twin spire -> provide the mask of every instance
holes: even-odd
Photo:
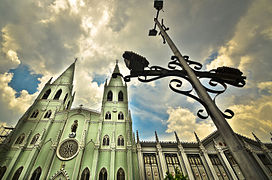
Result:
[[[58,77],[53,83],[54,84],[71,84],[72,86],[73,82],[75,68],[75,64],[77,60],[77,57],[74,62]]]
[[[73,83],[75,67],[75,64],[77,60],[77,57],[74,62],[52,83],[55,84],[70,84],[72,85]],[[113,77],[112,76],[108,85],[111,86],[124,86],[124,84],[121,76],[118,75],[116,78]],[[119,66],[118,65],[118,60],[116,60],[116,64],[113,73],[115,73],[120,74]]]

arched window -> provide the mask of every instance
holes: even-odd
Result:
[[[44,116],[44,118],[50,118],[50,117],[52,113],[51,109],[50,111],[49,109]]]
[[[71,132],[77,133],[76,132],[78,125],[78,120],[75,120],[71,127]]]
[[[88,168],[86,167],[83,171],[81,175],[81,180],[89,180],[90,174],[90,172]]]
[[[63,104],[65,104],[66,101],[68,96],[68,93],[67,93],[64,98]]]
[[[47,99],[49,96],[51,92],[51,89],[49,89],[43,94],[42,99]]]
[[[120,167],[117,173],[117,180],[125,180],[125,173],[123,169],[121,168]]]
[[[17,139],[15,143],[16,144],[21,144],[23,141],[25,137],[25,134],[24,133],[20,135]]]
[[[121,112],[119,112],[118,115],[118,120],[123,120],[124,118],[124,114]]]
[[[107,101],[112,101],[113,97],[113,95],[112,91],[109,91],[107,95]]]
[[[104,146],[108,146],[109,144],[109,136],[107,135],[105,135],[103,139],[103,144]]]
[[[39,133],[35,135],[32,139],[31,143],[29,144],[35,144],[39,138],[40,134]]]
[[[38,167],[33,173],[30,180],[39,180],[41,175],[42,170],[41,167]]]
[[[123,101],[123,92],[121,90],[118,94],[118,101]]]
[[[7,168],[5,167],[7,166],[2,166],[4,167],[0,167],[0,180],[1,180],[5,173]]]
[[[55,95],[54,98],[54,100],[58,100],[60,98],[62,91],[60,88]]]
[[[38,110],[35,110],[30,117],[31,118],[36,118],[38,116],[39,112]]]
[[[67,109],[68,109],[70,105],[70,101],[68,101],[66,108]]]
[[[102,168],[99,174],[99,180],[107,180],[107,172],[105,168]]]
[[[13,174],[12,180],[18,180],[23,169],[23,166],[22,166],[18,169],[17,170],[14,175]]]
[[[124,146],[124,138],[121,134],[118,138],[118,141],[117,145],[120,146]]]
[[[105,117],[105,119],[111,119],[111,114],[108,110],[108,112],[106,112]]]

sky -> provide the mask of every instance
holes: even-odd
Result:
[[[72,107],[77,107],[82,103],[84,107],[100,111],[105,80],[109,79],[117,59],[122,75],[128,75],[129,71],[125,66],[122,55],[125,50],[133,51],[147,58],[151,65],[166,67],[173,54],[167,45],[162,43],[161,36],[149,37],[148,32],[154,25],[155,11],[152,0],[23,0],[0,0],[0,125],[15,126],[18,120],[33,102],[46,82],[51,78],[55,79],[77,58],[74,86],[76,96]],[[210,70],[222,66],[228,66],[240,69],[247,78],[246,85],[242,88],[228,86],[226,92],[217,98],[216,103],[221,110],[230,109],[236,113],[232,119],[227,120],[235,132],[253,139],[252,131],[264,142],[271,142],[272,122],[272,63],[271,59],[272,35],[272,0],[170,0],[164,2],[164,12],[160,12],[160,19],[164,18],[164,24],[170,28],[168,32],[180,51],[182,55],[189,55],[191,59],[203,64],[203,70]],[[154,131],[157,131],[160,140],[174,140],[174,131],[176,131],[182,141],[195,141],[194,130],[202,140],[216,129],[211,119],[201,120],[196,115],[198,110],[202,108],[201,105],[188,97],[178,94],[169,89],[170,77],[148,83],[142,83],[135,79],[128,83],[129,101],[129,107],[132,113],[133,131],[139,130],[140,140],[155,140]]]

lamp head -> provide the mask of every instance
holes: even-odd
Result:
[[[149,29],[149,34],[147,35],[152,36],[156,36],[157,34],[157,30],[155,29],[151,29],[150,31]]]
[[[159,12],[163,7],[163,0],[154,0],[154,8],[158,10]]]
[[[148,67],[149,62],[148,62],[146,58],[135,53],[131,51],[125,51],[123,55],[124,60],[127,67],[129,69],[132,71],[137,72],[143,72],[145,67]]]

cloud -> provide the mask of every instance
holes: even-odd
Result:
[[[241,134],[251,137],[251,132],[253,132],[262,140],[266,142],[270,142],[269,133],[270,132],[272,132],[272,123],[271,119],[272,105],[272,83],[270,82],[261,82],[263,83],[259,83],[259,90],[267,89],[269,90],[269,94],[265,95],[263,95],[259,98],[251,101],[247,104],[237,104],[230,107],[235,113],[235,115],[229,122],[235,131]]]
[[[76,95],[73,107],[77,107],[80,103],[89,108],[100,109],[103,89],[103,83],[98,85],[95,78],[99,76],[109,78],[117,59],[121,60],[122,53],[126,50],[132,50],[144,56],[150,61],[150,65],[161,65],[166,67],[172,53],[167,46],[163,45],[160,37],[147,37],[148,30],[154,26],[153,18],[155,14],[152,1],[96,0],[91,1],[83,0],[66,0],[40,1],[28,0],[24,1],[2,0],[0,8],[0,68],[1,78],[3,82],[1,86],[2,97],[0,101],[1,121],[10,122],[15,122],[24,111],[33,101],[37,93],[30,95],[26,92],[16,99],[12,90],[7,84],[13,76],[7,73],[10,69],[15,68],[21,63],[29,66],[33,73],[43,75],[38,90],[42,88],[45,82],[49,80],[52,75],[55,79],[78,56],[75,78],[75,86]],[[247,77],[247,84],[244,91],[237,91],[230,88],[231,93],[217,104],[228,107],[234,104],[241,105],[249,104],[270,93],[269,84],[271,74],[270,49],[272,36],[269,5],[271,1],[267,0],[253,1],[238,1],[234,0],[224,1],[213,0],[195,1],[186,1],[174,0],[163,4],[165,12],[159,16],[164,18],[165,25],[170,27],[169,33],[183,54],[189,54],[191,58],[202,62],[217,51],[216,59],[209,61],[208,67],[213,68],[224,65],[238,67],[242,70]],[[154,130],[159,129],[159,136],[169,137],[165,130],[172,131],[176,128],[171,123],[175,123],[180,126],[178,113],[184,113],[188,119],[190,113],[187,111],[196,112],[197,104],[171,91],[168,87],[169,79],[155,82],[144,86],[136,80],[128,83],[130,99],[136,103],[131,103],[132,112],[140,122],[146,122],[145,126],[136,125],[144,130],[146,136],[151,137],[150,132],[154,136]],[[194,129],[200,136],[204,135],[196,118],[194,117],[186,122],[192,125],[192,130],[186,129],[186,138],[191,139]],[[119,63],[121,71],[124,75],[129,73],[122,61]],[[201,122],[209,128],[209,121]],[[185,111],[180,111],[182,105]],[[149,131],[146,127],[153,128]],[[26,99],[20,99],[24,95]],[[263,110],[259,112],[267,112]]]
[[[15,125],[13,124],[18,121],[19,117],[24,113],[33,101],[34,100],[34,96],[29,95],[27,91],[23,90],[21,92],[20,96],[17,98],[15,98],[16,91],[11,88],[8,84],[11,80],[13,76],[14,75],[10,73],[6,73],[4,74],[0,74],[0,93],[1,105],[0,103],[1,109],[0,111],[1,115],[1,121],[11,125]]]
[[[207,120],[199,122],[197,122],[196,117],[189,109],[184,108],[180,107],[176,108],[169,107],[167,111],[169,115],[167,122],[168,123],[166,132],[169,133],[176,131],[178,135],[182,140],[191,141],[195,141],[195,138],[193,134],[194,130],[197,133],[200,138],[204,138],[216,129],[211,120]]]

